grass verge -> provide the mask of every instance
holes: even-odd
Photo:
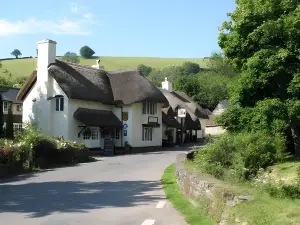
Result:
[[[186,199],[183,193],[181,192],[177,183],[175,172],[175,168],[174,164],[173,164],[168,167],[165,170],[161,180],[166,196],[166,197],[172,204],[184,217],[186,222],[191,225],[205,225],[216,224],[214,220],[210,217],[208,216],[206,208],[204,207],[199,206],[195,207],[190,201]]]

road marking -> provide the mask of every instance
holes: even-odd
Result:
[[[156,204],[156,208],[163,208],[166,203],[166,201],[159,201],[157,205]]]
[[[147,219],[141,224],[144,225],[153,225],[155,222],[156,221],[151,219]]]

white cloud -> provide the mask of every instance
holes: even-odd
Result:
[[[0,20],[0,36],[5,36],[25,34],[48,33],[62,34],[77,35],[86,35],[92,33],[87,30],[86,26],[89,25],[87,21],[83,22],[79,20],[78,21],[72,20],[65,18],[61,20],[38,20],[34,18],[30,18],[24,21],[14,21]]]
[[[71,12],[74,13],[79,13],[79,9],[77,5],[78,4],[73,4],[75,3],[71,4]]]

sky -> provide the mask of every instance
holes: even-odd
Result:
[[[68,51],[79,53],[80,46],[88,45],[95,51],[97,56],[118,56],[196,58],[210,56],[212,52],[220,50],[217,42],[218,28],[227,19],[226,14],[233,11],[235,7],[235,0],[76,0],[72,1],[66,0],[7,0],[1,2],[0,27],[0,58],[11,57],[10,53],[15,49],[19,49],[23,56],[36,56],[37,42],[44,39],[51,39],[57,41],[57,55],[62,55]]]

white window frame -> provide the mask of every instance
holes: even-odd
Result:
[[[60,98],[55,98],[55,111],[58,111],[56,112],[60,111],[64,111],[64,97],[58,97]]]
[[[99,128],[90,128],[91,130],[91,140],[99,140],[99,135],[100,137],[99,132]]]
[[[15,133],[23,132],[22,131],[22,123],[13,123],[13,128]]]
[[[84,129],[82,137],[84,141],[85,140],[90,140],[91,139],[91,135],[85,135],[87,134]],[[85,129],[87,129],[86,127]]]
[[[153,128],[151,127],[143,127],[143,141],[152,141],[153,139]]]
[[[155,102],[143,102],[142,107],[142,113],[145,114],[156,115],[157,113],[157,103]]]
[[[8,112],[9,105],[7,101],[3,101],[3,112]]]

